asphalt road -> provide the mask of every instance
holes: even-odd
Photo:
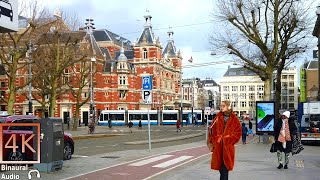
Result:
[[[125,132],[118,136],[107,137],[101,138],[83,139],[75,140],[75,149],[74,156],[88,156],[118,151],[135,149],[140,150],[145,149],[149,149],[149,144],[135,145],[126,145],[125,142],[140,141],[144,140],[148,141],[148,131],[142,130],[144,131],[135,131],[132,133]],[[184,129],[180,132],[176,132],[176,129],[173,127],[162,130],[157,130],[151,131],[151,140],[167,138],[176,137],[181,137],[192,134],[198,134],[203,132],[202,136],[195,137],[176,141],[163,142],[159,143],[152,143],[152,148],[166,147],[168,146],[177,145],[195,142],[201,141],[205,141],[206,136],[204,127],[196,127]]]

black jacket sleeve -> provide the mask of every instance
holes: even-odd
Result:
[[[277,119],[275,122],[274,130],[274,134],[275,140],[277,140],[281,129],[281,123],[282,123],[281,119]]]
[[[295,135],[297,134],[297,128],[295,124],[294,119],[290,118],[289,121],[289,126],[290,134]]]

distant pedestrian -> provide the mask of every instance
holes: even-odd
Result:
[[[112,122],[109,118],[108,123],[108,127],[111,128],[112,128]]]
[[[248,135],[253,134],[253,136],[254,136],[252,128],[252,123],[250,119],[249,120],[249,124]]]
[[[244,122],[242,122],[242,143],[245,144],[246,144],[246,139],[248,131],[248,130]]]
[[[207,143],[209,148],[212,153],[211,165],[211,169],[215,170],[219,170],[220,174],[220,180],[227,180],[229,171],[233,170],[235,158],[235,149],[234,145],[238,142],[241,136],[241,126],[239,120],[235,114],[233,113],[230,101],[226,100],[221,102],[220,111],[216,116],[212,122],[208,134],[208,139]]]
[[[289,157],[290,153],[292,150],[292,140],[297,134],[297,128],[294,122],[294,119],[290,118],[290,111],[286,111],[282,114],[282,118],[277,120],[276,123],[274,130],[275,144],[275,148],[277,152],[277,156],[279,164],[277,168],[279,169],[284,168],[284,169],[288,169]],[[282,153],[283,152],[285,157],[285,161],[283,163],[283,157]]]
[[[133,122],[130,120],[130,122],[128,124],[129,130],[130,128],[130,133],[132,133]]]
[[[139,125],[139,129],[142,129],[142,123],[140,118],[139,122],[138,127]]]
[[[177,120],[176,125],[177,131],[178,133],[178,129],[181,133],[180,125],[181,127],[181,123],[180,120]]]

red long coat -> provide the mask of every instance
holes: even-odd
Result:
[[[212,154],[211,167],[211,169],[218,170],[220,170],[223,162],[228,170],[232,170],[234,166],[235,156],[235,149],[234,144],[236,144],[239,140],[242,134],[241,127],[239,120],[236,115],[232,113],[229,118],[226,124],[225,131],[224,128],[224,120],[223,113],[219,112],[214,120],[211,122],[214,123],[216,119],[216,123],[211,127],[213,128],[209,129],[208,140],[211,143],[213,143],[214,147]],[[222,149],[223,146],[223,151]]]

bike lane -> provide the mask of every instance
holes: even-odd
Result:
[[[91,179],[102,180],[106,179],[119,180],[125,180],[129,179],[132,180],[144,179],[149,178],[167,171],[199,158],[210,153],[206,146],[202,146],[198,147],[181,150],[177,150],[177,151],[160,154],[132,161],[122,164],[109,167],[99,170],[76,176],[67,179],[71,180],[84,180]]]

